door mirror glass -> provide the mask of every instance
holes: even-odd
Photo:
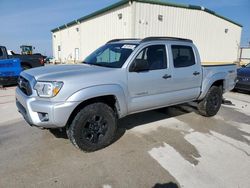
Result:
[[[147,61],[142,59],[135,59],[132,66],[131,67],[131,72],[137,72],[148,71],[149,69],[149,65]]]

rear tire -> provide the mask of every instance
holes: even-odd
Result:
[[[72,122],[67,129],[67,133],[68,137],[73,144],[75,146],[83,151],[88,152],[96,151],[105,147],[109,145],[113,140],[116,132],[117,126],[117,121],[115,113],[111,107],[106,104],[102,103],[94,103],[84,107],[81,111],[79,111]]]
[[[198,102],[198,110],[200,114],[206,117],[210,117],[216,115],[219,110],[221,106],[222,100],[222,91],[221,87],[216,86],[212,86],[208,91],[204,99]]]

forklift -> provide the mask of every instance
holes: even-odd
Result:
[[[21,48],[21,54],[24,55],[32,55],[33,53],[33,49],[34,49],[36,48],[30,45],[23,45],[19,47]]]

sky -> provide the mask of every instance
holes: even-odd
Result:
[[[0,45],[6,46],[8,50],[13,50],[16,52],[20,52],[20,45],[32,45],[36,47],[35,52],[39,52],[50,57],[52,54],[52,50],[51,29],[55,28],[69,22],[89,14],[95,11],[110,5],[119,1],[120,0],[45,0],[0,0],[0,16],[1,20],[0,31]],[[241,45],[244,46],[249,45],[250,39],[250,0],[171,0],[167,2],[186,4],[198,5],[212,10],[219,14],[224,16],[243,25],[242,38]]]

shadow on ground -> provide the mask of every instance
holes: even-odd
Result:
[[[178,188],[178,185],[172,182],[168,183],[166,183],[162,184],[158,183],[153,186],[152,188]]]
[[[16,86],[18,85],[16,84],[11,84],[13,85],[8,85],[6,86],[0,85],[0,90],[7,90]]]
[[[198,115],[198,111],[195,103],[187,103],[183,104],[140,113],[131,115],[121,119],[118,122],[118,129],[112,144],[120,139],[124,135],[126,131],[143,125],[155,122],[162,120],[166,120],[173,117],[181,122],[186,124],[195,131],[207,134],[212,134],[211,131],[230,137],[236,140],[250,144],[249,140],[244,136],[250,136],[249,134],[241,130],[237,127],[227,122],[233,119],[243,123],[249,123],[249,117],[235,110],[226,107],[227,105],[230,106],[235,105],[232,102],[224,99],[223,102],[224,106],[221,109],[219,113],[222,117],[226,116],[227,120],[223,120],[215,118],[208,118]],[[180,145],[186,144],[186,148],[188,148],[190,152],[186,151],[179,151],[179,152],[187,155],[183,156],[188,160],[195,165],[199,162],[194,157],[200,157],[198,153],[194,147],[190,143],[186,141],[184,137],[186,133],[182,134],[184,133],[180,130],[168,129],[160,127],[158,133],[151,133],[151,137],[155,136],[157,141],[160,142],[161,141],[166,142],[175,148],[184,148]],[[55,135],[58,138],[68,139],[65,130],[60,131],[56,130],[51,130],[51,133]],[[172,137],[174,134],[177,139],[181,142],[173,141]],[[186,115],[190,113],[193,113],[193,115]],[[161,140],[162,137],[165,140]],[[147,136],[144,137],[147,139]]]
[[[181,106],[176,106],[149,111],[131,115],[126,117],[119,120],[118,121],[118,127],[116,135],[114,140],[113,143],[120,139],[125,133],[126,131],[138,126],[141,126],[145,124],[151,123],[162,120],[174,117],[193,112],[198,113],[198,112],[194,105],[187,104],[183,104],[181,108]],[[57,138],[58,138],[68,139],[66,132],[67,131],[63,128],[64,129],[50,129],[49,131]],[[183,105],[187,106],[185,107],[185,109]]]
[[[237,93],[248,94],[249,96],[250,92],[250,91],[242,90],[238,89],[235,89],[231,91]]]

